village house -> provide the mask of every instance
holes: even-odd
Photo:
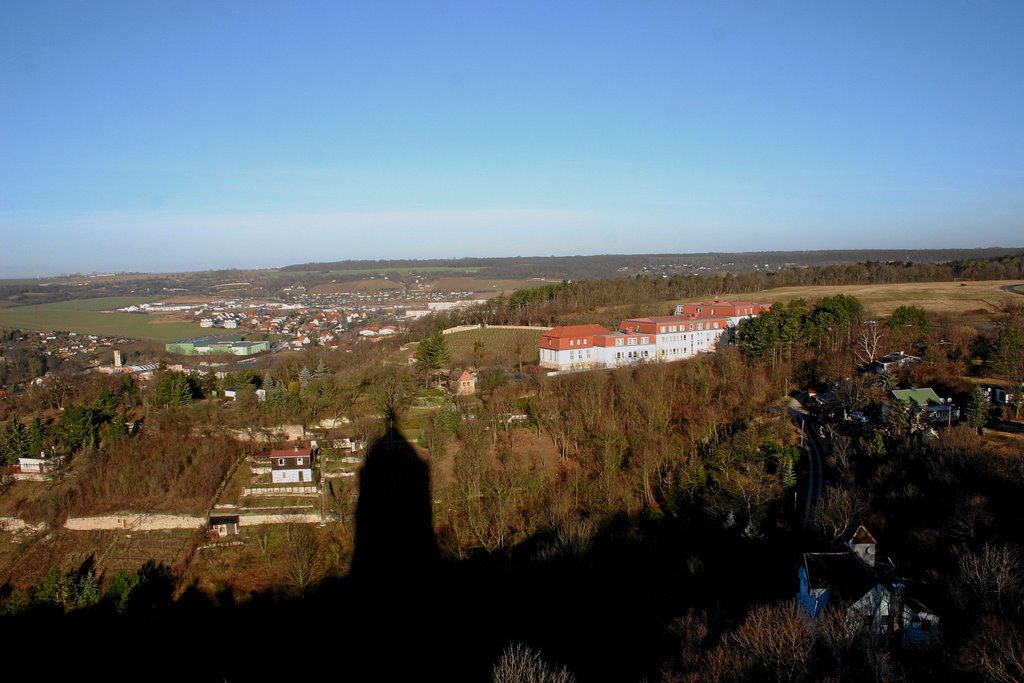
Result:
[[[449,387],[452,392],[459,396],[466,396],[475,394],[477,377],[474,373],[468,370],[455,370],[449,378]]]
[[[238,535],[239,531],[239,515],[228,515],[226,516],[210,516],[208,525],[209,535],[212,538],[219,539],[228,537]]]
[[[829,606],[843,610],[850,625],[857,628],[865,628],[876,643],[884,640],[912,646],[922,646],[936,641],[939,630],[939,617],[913,596],[904,583],[891,575],[891,566],[885,566],[878,559],[877,542],[865,527],[860,526],[839,552],[805,553],[798,571],[799,586],[797,600],[813,620],[819,620]]]
[[[291,450],[272,450],[270,454],[272,482],[276,484],[305,483],[313,482],[313,468],[314,452],[312,448],[302,449],[297,446]]]
[[[880,357],[872,365],[872,371],[876,373],[889,372],[896,372],[906,367],[920,362],[921,358],[906,354],[901,351]]]
[[[952,403],[952,399],[941,399],[933,389],[927,387],[898,390],[892,390],[891,395],[894,400],[901,400],[909,403],[918,421],[924,424],[947,424],[960,421],[960,410],[958,406]],[[888,415],[889,403],[883,406],[883,414]]]
[[[50,457],[44,452],[40,452],[38,457],[18,457],[18,471],[27,474],[46,474],[54,472],[64,460],[60,457]]]

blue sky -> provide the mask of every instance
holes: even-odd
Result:
[[[1024,2],[1001,2],[542,2],[51,2],[6,0],[0,17],[0,277],[114,270],[170,270],[283,265],[314,260],[835,248],[1024,246]]]

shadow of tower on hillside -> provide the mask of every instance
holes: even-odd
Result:
[[[360,476],[356,520],[355,546],[351,569],[351,577],[358,582],[372,582],[407,577],[423,576],[433,571],[439,558],[432,522],[432,508],[429,466],[418,455],[410,443],[392,427],[369,447]]]

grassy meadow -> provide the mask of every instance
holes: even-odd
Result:
[[[499,292],[536,287],[559,282],[559,280],[521,279],[505,279],[499,278],[495,279],[480,277],[441,277],[429,283],[429,288],[434,291]]]
[[[900,305],[916,305],[930,312],[973,315],[989,315],[996,312],[1007,299],[1016,295],[1002,289],[1006,287],[1019,287],[1018,291],[1024,294],[1024,286],[1016,281],[996,281],[907,283],[893,284],[820,286],[781,287],[754,292],[723,296],[723,300],[751,300],[770,303],[785,302],[800,298],[813,302],[825,297],[840,294],[856,296],[862,303],[867,316],[887,316]],[[679,301],[673,300],[660,303],[659,309],[670,312]],[[687,299],[691,301],[703,300],[707,297]]]
[[[71,331],[83,334],[107,335],[167,342],[199,336],[205,332],[197,323],[177,321],[166,315],[108,312],[128,305],[149,302],[156,299],[140,297],[104,297],[92,299],[86,299],[0,309],[0,327],[40,331],[50,330]]]
[[[539,339],[544,330],[505,329],[497,328],[483,328],[452,333],[446,336],[453,362],[460,366],[475,366],[475,354],[479,354],[479,365],[483,367],[494,365],[512,366],[517,364],[520,360],[525,363],[537,362]],[[481,344],[478,352],[473,348],[478,340]]]
[[[399,282],[382,279],[365,279],[349,282],[327,283],[314,286],[310,290],[310,294],[359,293],[371,293],[385,291],[405,291],[405,286]]]

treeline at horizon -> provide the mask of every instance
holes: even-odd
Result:
[[[942,263],[868,262],[818,267],[790,268],[771,273],[756,272],[656,277],[643,275],[610,279],[570,281],[517,291],[509,296],[499,296],[476,308],[453,311],[423,319],[418,325],[433,330],[460,324],[490,324],[557,325],[571,318],[573,322],[594,322],[617,325],[618,319],[604,320],[597,309],[629,305],[636,309],[631,315],[667,314],[662,310],[651,307],[659,302],[699,298],[753,296],[774,288],[792,286],[842,286],[936,282],[1024,279],[1024,254],[986,259],[974,259]]]

